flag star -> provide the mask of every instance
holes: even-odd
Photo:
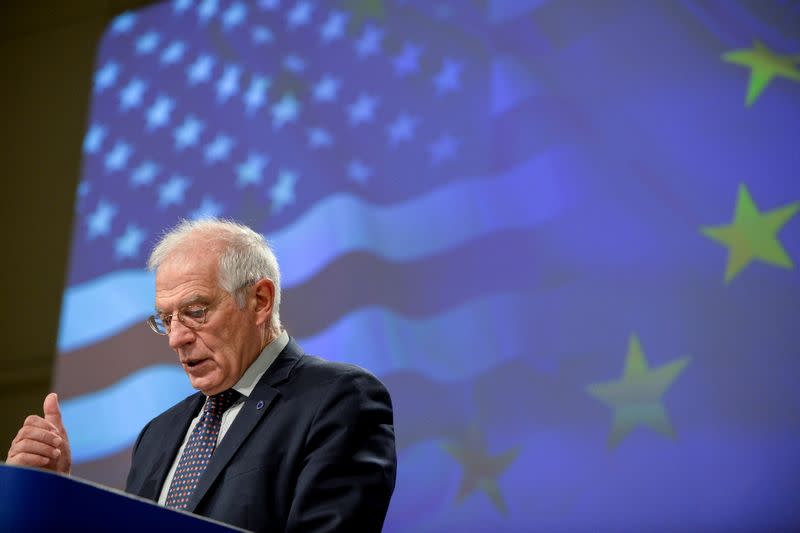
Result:
[[[329,42],[341,38],[344,33],[345,27],[349,19],[349,15],[339,11],[332,11],[329,15],[320,32],[322,41],[327,44]]]
[[[431,159],[433,164],[438,164],[447,159],[451,159],[455,156],[458,146],[457,140],[448,134],[444,134],[435,142],[429,145],[429,150],[431,154]]]
[[[340,86],[340,81],[326,74],[321,80],[314,85],[313,90],[314,100],[318,102],[329,102],[334,101],[337,97],[338,90]]]
[[[308,130],[308,138],[309,146],[313,149],[320,147],[326,147],[332,145],[333,141],[332,137],[329,132],[322,128],[318,127],[313,127]]]
[[[135,24],[137,19],[136,15],[130,12],[124,12],[115,18],[111,26],[112,32],[117,34],[126,33],[130,31]]]
[[[159,96],[153,105],[147,110],[147,125],[148,129],[152,130],[156,128],[164,126],[169,122],[171,113],[175,105],[173,100],[165,96]]]
[[[264,104],[266,97],[266,93],[271,84],[271,80],[267,77],[261,76],[254,76],[244,97],[246,107],[249,114],[253,113]]]
[[[125,233],[115,241],[115,255],[118,260],[125,259],[132,259],[138,256],[140,247],[145,237],[144,231],[138,227],[132,224],[128,224]]]
[[[298,73],[302,72],[306,68],[306,64],[302,57],[295,54],[290,54],[285,57],[283,64],[285,69],[291,72]]]
[[[197,220],[207,218],[217,218],[223,213],[223,204],[215,202],[211,196],[205,195],[202,200],[201,205],[196,209],[190,213],[190,219]]]
[[[243,187],[250,185],[256,185],[262,182],[263,176],[263,170],[269,162],[269,158],[258,154],[250,154],[245,162],[241,164],[237,167],[237,187]]]
[[[101,235],[108,235],[110,231],[112,221],[117,212],[117,207],[101,199],[96,208],[87,218],[88,232],[87,237],[91,240]]]
[[[137,107],[142,103],[143,92],[147,89],[147,84],[138,78],[134,78],[124,87],[120,93],[120,110],[125,111]]]
[[[189,85],[194,85],[208,81],[210,77],[215,61],[213,57],[207,54],[202,54],[196,58],[196,59],[186,70]]]
[[[117,141],[117,142],[109,153],[105,156],[105,167],[107,171],[112,172],[122,170],[127,164],[127,162],[133,151],[132,147],[124,141]]]
[[[622,377],[617,380],[589,385],[586,389],[590,394],[614,410],[614,416],[612,430],[608,440],[609,446],[615,447],[638,426],[644,426],[670,437],[674,437],[674,432],[667,412],[664,407],[662,398],[690,362],[691,357],[681,357],[655,368],[651,367],[645,356],[637,335],[631,332]]]
[[[401,53],[393,59],[393,63],[395,75],[399,77],[403,77],[419,70],[419,61],[423,48],[420,46],[410,43],[406,43]]]
[[[180,41],[173,41],[162,53],[160,57],[160,62],[164,65],[171,65],[181,61],[186,50],[186,46],[184,42]]]
[[[78,196],[82,198],[88,195],[91,189],[90,183],[84,180],[83,180],[78,184],[77,191]]]
[[[436,75],[434,79],[434,83],[439,94],[442,94],[456,90],[461,88],[460,75],[462,68],[462,63],[447,59],[445,59],[441,69]]]
[[[99,149],[106,135],[106,128],[99,124],[93,124],[86,133],[83,144],[83,151],[86,153],[96,153]]]
[[[151,184],[154,180],[160,168],[153,162],[148,160],[142,163],[131,172],[130,183],[132,187],[137,187]]]
[[[194,0],[173,0],[173,12],[176,14],[181,14],[187,10],[192,6]]]
[[[261,44],[274,41],[274,37],[272,31],[268,28],[264,26],[255,26],[251,31],[251,38],[255,44]]]
[[[365,93],[362,93],[359,97],[357,101],[352,104],[348,107],[349,120],[351,125],[356,125],[364,122],[371,121],[374,117],[374,113],[378,98],[372,97]]]
[[[463,472],[455,501],[461,501],[477,489],[486,493],[491,502],[502,515],[508,515],[508,510],[498,480],[503,473],[508,470],[511,464],[516,460],[520,453],[520,447],[513,448],[497,455],[489,452],[486,442],[486,437],[478,425],[474,425],[458,440],[451,440],[443,442],[441,447],[461,465]]]
[[[363,58],[372,55],[378,54],[381,50],[381,45],[384,35],[384,31],[371,25],[367,25],[364,29],[362,34],[355,44],[356,51],[359,58]]]
[[[95,92],[101,92],[115,84],[120,69],[119,65],[113,61],[109,61],[100,69],[96,73],[94,77],[94,88]]]
[[[756,260],[779,267],[790,269],[794,267],[793,261],[779,239],[778,233],[800,210],[800,202],[795,202],[767,211],[760,211],[745,184],[740,183],[733,221],[730,225],[703,227],[702,232],[707,236],[728,248],[728,259],[725,275],[725,282],[729,283],[746,267],[752,262]]]
[[[137,54],[141,55],[145,55],[153,52],[160,42],[160,36],[157,32],[150,30],[137,39],[135,46]]]
[[[277,103],[272,106],[273,126],[276,129],[281,127],[288,122],[296,120],[300,109],[299,103],[295,98],[292,93],[286,93]]]
[[[411,140],[414,136],[414,129],[418,121],[418,119],[402,113],[387,128],[387,132],[389,136],[389,144],[393,146],[402,141],[406,141]]]
[[[179,151],[187,147],[196,145],[200,134],[204,128],[203,122],[197,119],[192,115],[188,115],[180,126],[174,130],[173,134],[175,141],[175,149]]]
[[[205,23],[216,14],[218,7],[218,0],[203,0],[198,8],[197,13],[201,23]]]
[[[159,193],[158,204],[160,208],[164,208],[170,205],[183,203],[185,192],[189,185],[189,180],[183,176],[173,175],[170,179],[159,187]]]
[[[236,65],[232,65],[225,68],[222,78],[217,82],[216,87],[217,97],[218,101],[223,102],[227,101],[230,97],[238,92],[239,88],[239,78],[241,71],[240,67]]]
[[[305,25],[309,23],[310,17],[314,6],[306,1],[301,1],[296,3],[294,7],[290,11],[287,16],[287,24],[290,29],[294,29],[302,25]]]
[[[349,163],[347,171],[348,177],[352,180],[364,185],[372,174],[371,169],[358,159],[354,159]]]
[[[234,140],[224,134],[220,134],[215,137],[213,141],[206,146],[204,153],[205,160],[208,164],[212,164],[222,160],[227,159],[234,144]]]
[[[222,20],[224,29],[229,30],[241,24],[245,20],[247,13],[247,8],[242,2],[235,2],[223,13]]]
[[[297,181],[297,174],[291,171],[284,169],[280,172],[277,183],[271,188],[269,194],[272,201],[271,209],[273,213],[277,213],[289,204],[294,203],[295,197],[295,192],[294,187]]]
[[[800,61],[800,54],[788,55],[778,54],[767,47],[759,40],[754,40],[753,48],[736,50],[725,53],[722,57],[724,61],[746,67],[750,69],[750,73],[745,104],[749,108],[775,77],[780,77],[800,83],[800,70],[797,65]]]
[[[276,10],[279,6],[280,0],[259,0],[258,4],[262,9],[267,10]]]

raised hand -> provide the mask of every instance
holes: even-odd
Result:
[[[13,441],[8,453],[6,463],[11,464],[39,467],[66,474],[71,472],[71,452],[66,430],[63,423],[56,393],[51,393],[46,396],[43,406],[44,416],[32,415],[28,416]]]

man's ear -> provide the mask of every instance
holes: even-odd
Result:
[[[254,284],[255,306],[254,310],[257,316],[257,324],[260,325],[266,323],[270,320],[272,313],[274,304],[275,286],[271,280],[265,278],[258,281]]]

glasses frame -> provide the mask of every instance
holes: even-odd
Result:
[[[207,323],[209,311],[218,305],[224,300],[225,296],[233,296],[246,287],[254,284],[256,282],[250,281],[241,285],[231,293],[225,292],[223,296],[217,301],[207,305],[192,304],[188,304],[171,313],[169,325],[165,325],[166,332],[159,331],[156,321],[162,318],[158,315],[150,315],[146,322],[152,331],[161,336],[168,336],[171,331],[171,325],[177,313],[177,318],[180,323],[187,328],[193,331],[198,331]],[[202,319],[197,326],[193,326],[186,323],[182,317],[185,316],[185,310],[196,305],[198,310],[202,309],[203,313]]]
[[[191,330],[196,331],[202,328],[207,323],[209,310],[220,302],[207,305],[189,304],[173,312],[170,316],[168,325],[161,317],[161,315],[150,315],[147,320],[148,327],[159,335],[166,336],[170,334],[171,330],[171,325],[177,314],[177,319],[182,325]],[[185,316],[187,310],[196,307],[198,311],[202,310],[202,319],[192,319],[193,322],[198,322],[197,326],[187,323]],[[157,326],[158,320],[164,323],[165,331],[162,332]],[[163,316],[166,317],[165,313]]]

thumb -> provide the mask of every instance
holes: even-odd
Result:
[[[50,393],[45,398],[43,406],[44,418],[49,422],[56,426],[56,427],[60,432],[64,432],[60,408],[58,401],[58,397],[56,393]]]

